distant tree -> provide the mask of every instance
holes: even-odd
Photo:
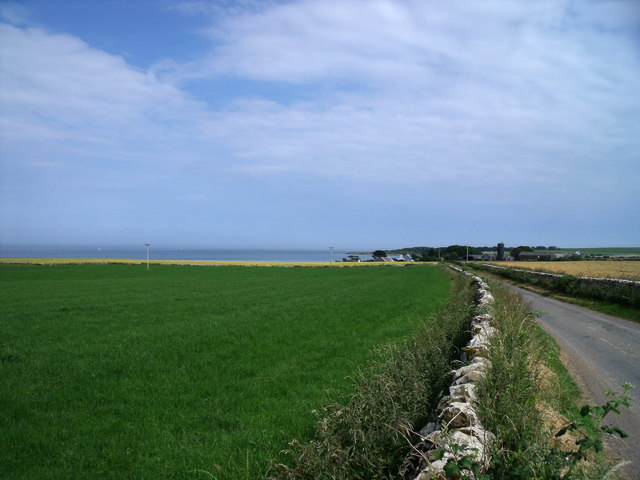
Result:
[[[439,259],[438,255],[438,251],[434,248],[428,248],[423,251],[421,255],[414,256],[412,253],[412,258],[417,261],[436,261]]]
[[[550,246],[549,245],[548,250],[558,250],[558,247],[556,246]]]
[[[456,260],[457,260],[461,257],[454,251],[450,251],[448,250],[442,253],[441,252],[441,257],[445,260],[449,261]]]
[[[478,248],[464,245],[451,245],[447,247],[446,252],[455,253],[456,258],[464,258],[468,250],[469,255],[474,254],[479,254],[482,252]]]
[[[518,258],[520,253],[523,252],[531,252],[534,250],[530,247],[528,246],[518,246],[518,247],[511,249],[511,254],[514,258]]]
[[[536,246],[535,249],[536,251],[540,251],[547,250],[547,247],[545,246]]]
[[[383,250],[375,250],[372,254],[373,257],[382,258],[387,256],[387,252]]]
[[[453,253],[458,257],[464,256],[464,255],[466,251],[466,247],[465,246],[457,245],[449,245],[446,249],[444,253]]]

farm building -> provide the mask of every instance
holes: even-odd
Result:
[[[387,256],[383,257],[373,257],[374,262],[375,261],[388,262],[412,262],[414,261],[410,254],[401,254],[396,257]]]
[[[556,260],[560,258],[568,257],[569,255],[568,253],[554,252],[521,252],[518,256],[518,260],[524,261],[529,260],[543,261]]]
[[[481,254],[470,254],[468,259],[472,261],[496,261],[497,259],[497,254],[494,252],[484,252]],[[461,257],[461,260],[467,259],[465,255],[464,257]]]

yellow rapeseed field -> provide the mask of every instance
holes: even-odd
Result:
[[[219,261],[197,260],[150,260],[149,265],[180,265],[203,266],[261,266],[268,267],[272,266],[297,267],[327,267],[331,266],[340,267],[371,266],[378,266],[382,265],[393,266],[402,266],[408,263],[370,262],[281,262],[257,261]],[[146,265],[146,260],[120,259],[101,259],[79,258],[0,258],[0,263],[52,265],[61,264],[133,264]],[[432,262],[415,262],[418,263],[434,263]]]
[[[557,273],[600,278],[614,278],[634,280],[640,280],[640,261],[579,261],[547,262],[542,261],[538,262],[490,262],[495,265]]]

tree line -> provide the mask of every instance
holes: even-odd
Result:
[[[470,255],[478,255],[484,252],[497,252],[498,246],[483,246],[477,247],[462,245],[450,245],[446,247],[412,247],[386,251],[378,250],[373,253],[380,252],[391,254],[410,254],[415,261],[436,261],[442,259],[448,261],[455,260],[466,257],[467,253]],[[536,246],[534,247],[521,245],[516,247],[509,247],[505,248],[505,252],[510,252],[511,256],[516,258],[521,252],[544,251],[548,250],[551,251],[560,249],[556,246]]]

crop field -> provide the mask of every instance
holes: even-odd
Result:
[[[633,280],[640,280],[640,261],[562,261],[564,262],[553,261],[547,262],[543,261],[535,262],[487,262],[492,264],[504,267],[517,268],[578,276],[582,276],[602,278],[615,278]]]
[[[366,366],[376,346],[403,339],[443,304],[451,287],[450,278],[435,267],[414,265],[401,268],[277,268],[153,266],[148,271],[142,265],[0,265],[0,478],[135,478],[234,479],[263,477],[270,460],[279,461],[279,453],[294,439],[303,440],[312,434],[315,420],[311,412],[332,400],[342,400],[350,393],[352,373]]]
[[[150,260],[149,265],[177,265],[200,266],[235,266],[292,267],[356,267],[379,266],[403,266],[403,263],[372,262],[340,262],[336,261],[332,262],[292,262],[268,261],[213,260]],[[100,259],[90,258],[0,258],[0,264],[58,265],[88,264],[99,265],[118,264],[135,265],[146,265],[146,260],[104,258]],[[416,262],[416,264],[431,264],[435,262]]]
[[[640,256],[640,247],[604,247],[594,248],[588,247],[586,248],[565,248],[556,250],[559,252],[573,253],[577,251],[580,251],[582,255],[595,255],[593,256],[605,255],[614,257],[629,256]]]

